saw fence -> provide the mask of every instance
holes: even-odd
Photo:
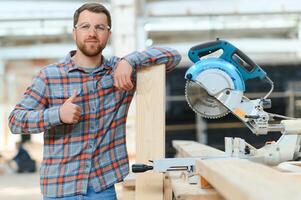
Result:
[[[179,200],[285,200],[301,200],[301,174],[282,172],[274,168],[242,159],[208,159],[197,161],[197,172],[200,177],[200,182],[196,185],[189,184],[187,175],[183,172],[170,172],[165,174],[163,191],[161,191],[165,200],[170,200],[174,199]],[[178,157],[220,156],[224,154],[224,152],[208,146],[192,141],[173,141],[174,148],[176,148]],[[135,178],[133,177],[124,182],[124,192],[123,199],[135,199]],[[150,174],[153,172],[146,172]]]

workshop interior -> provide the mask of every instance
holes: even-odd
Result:
[[[195,177],[198,160],[208,161],[216,159],[220,160],[231,158],[246,160],[265,166],[275,166],[288,161],[300,161],[301,131],[301,4],[296,0],[266,0],[262,1],[230,0],[107,0],[100,1],[58,0],[51,1],[43,0],[0,0],[0,157],[0,199],[6,200],[31,199],[40,199],[39,184],[39,167],[42,161],[43,151],[43,134],[17,135],[11,133],[8,124],[8,116],[34,77],[44,66],[62,59],[71,50],[76,48],[72,35],[74,11],[82,4],[88,2],[98,2],[106,6],[111,12],[113,24],[111,37],[103,53],[106,58],[115,55],[122,57],[130,52],[143,50],[153,46],[164,46],[176,49],[182,57],[181,61],[174,70],[166,74],[165,89],[164,153],[161,158],[155,157],[148,160],[136,162],[136,118],[135,105],[130,108],[127,120],[127,149],[131,166],[131,172],[138,175],[147,173],[164,174],[175,171],[182,171]],[[213,148],[224,153],[212,156],[201,155],[178,158],[179,152],[172,141],[193,141]],[[28,153],[30,160],[24,173],[17,170],[12,160],[17,153],[20,143]],[[212,181],[211,185],[217,192],[218,199],[232,199]],[[127,195],[123,192],[125,186],[119,185],[117,191],[119,199],[127,199]],[[176,190],[171,183],[172,199],[191,199],[178,196]],[[200,179],[190,179],[187,187],[195,187]],[[130,189],[132,195],[129,199],[139,199],[135,193]],[[210,182],[210,177],[205,177]],[[209,197],[197,197],[200,199]]]

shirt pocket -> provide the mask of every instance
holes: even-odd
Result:
[[[112,88],[114,87],[114,83],[113,76],[111,75],[107,75],[103,76],[100,80],[99,82],[98,80],[97,88],[100,89],[107,89]]]
[[[53,98],[65,98],[67,96],[66,89],[63,88],[65,87],[61,87],[61,86],[59,87],[52,87],[50,90],[50,97]]]
[[[124,97],[125,97],[126,91],[122,90],[117,89],[119,88],[114,87],[114,83],[113,76],[109,75],[111,76],[105,76],[101,81],[101,86],[104,91],[104,95],[103,106],[104,109],[110,111],[119,107],[121,102],[122,102]]]
[[[81,101],[82,93],[82,88],[79,86],[74,86],[70,85],[72,86],[68,86],[68,88],[64,87],[55,87],[51,89],[50,94],[50,104],[54,106],[60,105],[64,103],[67,99],[71,97],[73,93],[75,90],[77,95],[73,103],[75,103],[79,101]]]

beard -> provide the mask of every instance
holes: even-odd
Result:
[[[85,42],[81,42],[77,40],[76,43],[78,48],[85,56],[89,57],[93,57],[99,55],[105,47],[105,45],[101,45],[99,42],[90,44],[89,42],[88,44],[84,41]],[[92,38],[94,39],[92,40],[98,40],[96,39]]]

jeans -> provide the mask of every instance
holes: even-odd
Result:
[[[96,193],[92,187],[89,187],[86,195],[66,196],[68,197],[55,198],[43,197],[43,200],[117,200],[116,194],[114,186],[113,186],[107,189]]]

